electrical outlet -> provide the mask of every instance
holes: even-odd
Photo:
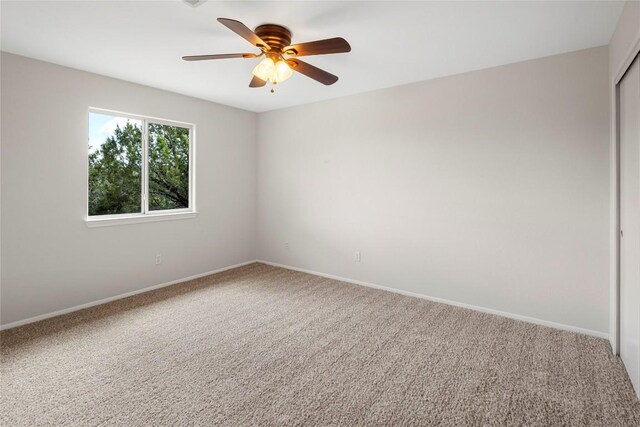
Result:
[[[284,246],[285,250],[289,250],[289,242],[284,242]]]
[[[356,251],[354,255],[354,261],[357,262],[361,262],[361,253],[360,251]]]
[[[162,263],[162,256],[161,254],[157,254],[155,257],[155,265],[161,265]]]

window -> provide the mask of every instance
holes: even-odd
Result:
[[[107,221],[109,225],[134,218],[172,219],[167,216],[194,213],[193,176],[193,151],[194,125],[93,109],[89,113],[88,178],[88,221]]]

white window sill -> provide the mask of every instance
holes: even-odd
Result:
[[[141,223],[176,220],[192,219],[198,217],[198,212],[176,212],[174,213],[162,213],[156,214],[134,215],[111,216],[99,217],[91,217],[86,219],[86,225],[90,228],[111,226],[126,225]]]

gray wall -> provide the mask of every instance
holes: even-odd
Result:
[[[1,323],[5,324],[219,268],[255,259],[256,235],[256,114],[179,95],[9,54],[3,53],[1,82],[2,228]],[[197,131],[197,153],[196,176],[198,218],[192,219],[88,229],[84,220],[86,215],[88,106],[195,123]],[[158,252],[163,255],[163,264],[155,267],[154,258]]]
[[[362,94],[258,115],[162,91],[2,53],[2,325],[257,258],[297,267],[606,334],[608,330],[609,202],[609,151],[608,50],[602,47]],[[197,219],[90,229],[85,226],[87,107],[91,106],[197,123],[197,206],[200,213]],[[154,254],[163,253],[163,266],[154,266]],[[354,262],[354,251],[362,252],[362,262]]]
[[[575,327],[605,335],[609,332],[609,131],[608,48],[601,47],[342,98],[258,115],[258,209],[259,257],[264,260]],[[354,251],[361,251],[362,262],[354,262]]]

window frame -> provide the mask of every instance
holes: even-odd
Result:
[[[144,222],[152,222],[169,220],[194,218],[197,216],[195,192],[195,148],[196,128],[195,124],[191,123],[129,113],[89,106],[87,114],[87,141],[89,137],[89,118],[91,113],[107,115],[141,121],[142,125],[141,194],[141,207],[140,212],[132,213],[100,215],[89,215],[89,155],[87,143],[86,162],[86,216],[85,220],[88,227],[94,227],[130,224]],[[149,210],[149,136],[148,131],[149,123],[180,127],[189,129],[189,206],[185,208],[158,210]]]

